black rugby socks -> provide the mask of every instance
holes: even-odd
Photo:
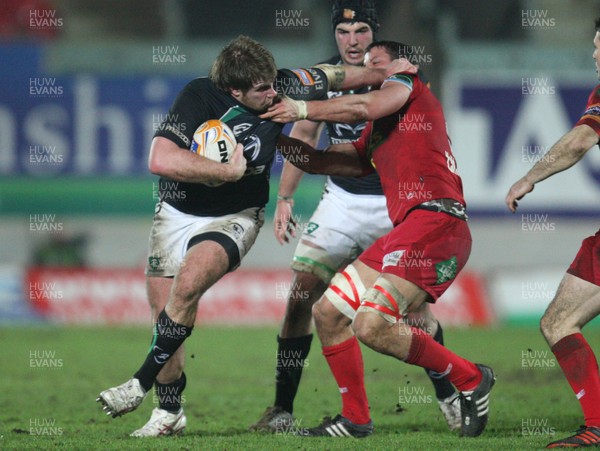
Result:
[[[298,390],[299,385],[303,369],[307,364],[306,359],[310,350],[313,334],[292,338],[285,338],[277,337],[278,343],[276,375],[276,395],[274,405],[280,407],[289,413],[293,413],[293,403]]]
[[[145,391],[150,390],[158,374],[167,361],[177,350],[185,340],[192,332],[193,326],[185,326],[176,322],[169,318],[164,309],[160,313],[154,328],[154,334],[152,343],[145,361],[139,370],[135,373],[134,377],[138,379]]]

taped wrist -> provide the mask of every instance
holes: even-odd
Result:
[[[308,114],[307,109],[307,105],[305,101],[294,101],[295,105],[297,109],[298,117],[299,120],[303,120],[307,118]]]

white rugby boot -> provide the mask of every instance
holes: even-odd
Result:
[[[172,413],[159,408],[154,408],[150,419],[143,427],[130,434],[133,437],[154,437],[176,435],[182,434],[187,424],[187,419],[181,407],[177,413]]]
[[[133,378],[118,386],[102,391],[96,401],[101,403],[106,414],[115,418],[136,409],[142,402],[147,394],[141,385],[138,379]]]

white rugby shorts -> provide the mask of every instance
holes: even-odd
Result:
[[[218,217],[204,217],[192,215],[181,212],[165,202],[159,202],[156,206],[154,218],[149,240],[148,258],[145,270],[145,274],[150,277],[170,277],[176,275],[188,249],[195,242],[205,239],[216,241],[223,245],[230,258],[230,271],[236,268],[255,242],[258,233],[264,222],[264,208],[250,208],[237,213]]]
[[[294,270],[313,273],[318,276],[327,283],[339,269],[353,261],[377,239],[392,230],[393,226],[389,217],[385,197],[381,195],[361,195],[349,193],[333,183],[328,179],[322,199],[309,221],[304,227],[300,242],[297,246],[291,266]],[[303,241],[310,243],[322,250],[306,245]]]

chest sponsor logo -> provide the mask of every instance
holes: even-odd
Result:
[[[336,134],[340,137],[348,137],[348,135],[358,137],[364,129],[367,124],[363,123],[353,126],[351,124],[335,123],[333,127]]]
[[[244,155],[248,161],[253,161],[259,156],[261,148],[261,140],[257,135],[253,134],[249,136],[244,140]]]
[[[237,137],[238,136],[252,127],[252,124],[248,123],[242,123],[234,126],[233,126],[232,130],[236,136]]]

